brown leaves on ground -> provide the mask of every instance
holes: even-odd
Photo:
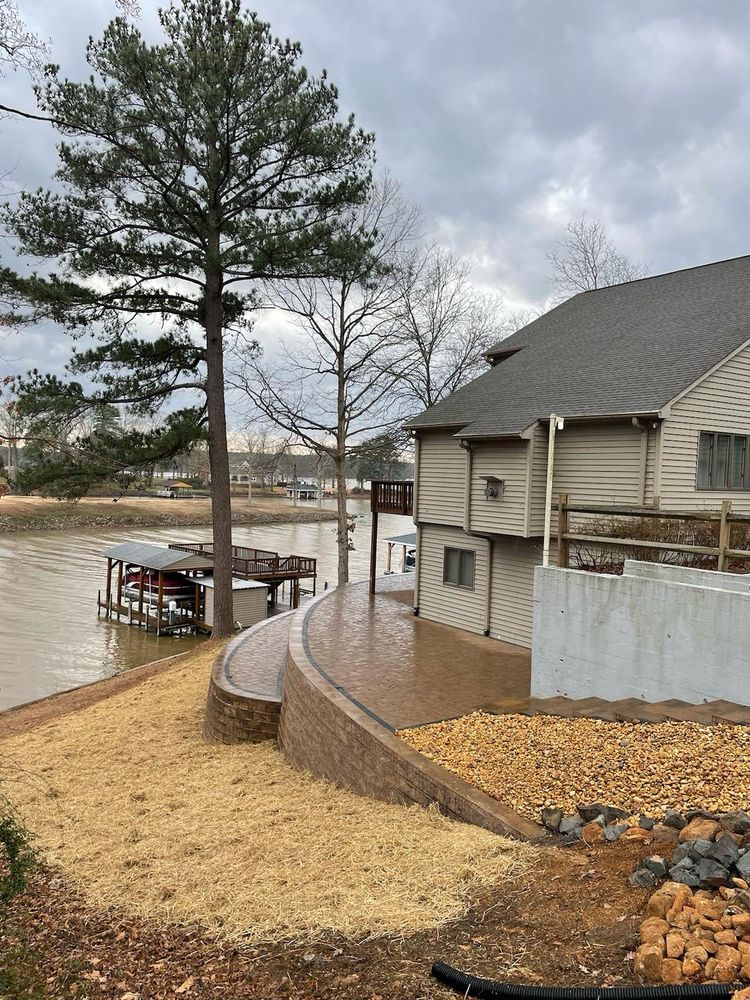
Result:
[[[644,850],[639,846],[541,851],[534,870],[479,897],[466,917],[438,928],[403,937],[389,935],[357,942],[329,933],[312,940],[258,944],[221,942],[196,925],[171,926],[92,908],[67,880],[52,872],[42,870],[25,895],[16,899],[0,917],[0,995],[25,1000],[200,1000],[219,997],[235,1000],[355,1000],[390,1000],[394,997],[421,997],[425,1000],[445,1000],[447,991],[430,977],[431,963],[440,959],[462,970],[504,981],[531,984],[600,986],[633,983],[632,957],[648,893],[628,887],[627,876]]]

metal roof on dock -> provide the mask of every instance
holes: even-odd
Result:
[[[137,565],[144,568],[157,571],[172,571],[206,569],[213,569],[214,565],[213,560],[201,555],[141,542],[125,542],[114,546],[104,551],[103,555],[111,559],[118,560]]]

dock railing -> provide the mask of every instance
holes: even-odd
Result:
[[[234,576],[250,579],[272,578],[308,578],[317,576],[317,559],[310,557],[304,557],[296,555],[282,556],[275,552],[241,546],[232,546],[232,572]],[[213,543],[170,543],[169,548],[213,558]]]
[[[688,554],[696,556],[716,557],[718,571],[725,571],[730,560],[741,561],[750,561],[750,550],[731,548],[731,525],[740,524],[750,527],[750,514],[735,513],[729,500],[723,501],[720,509],[692,511],[662,509],[658,507],[639,507],[578,503],[572,503],[568,494],[561,494],[558,498],[557,513],[557,565],[561,568],[568,568],[570,564],[570,545],[582,543],[597,546],[609,546]],[[588,530],[583,531],[573,530],[570,514],[580,514],[603,517],[656,519],[689,522],[708,522],[718,526],[717,545],[705,545],[649,538],[625,537],[602,534]]]

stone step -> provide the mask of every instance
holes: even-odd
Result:
[[[737,724],[746,725],[750,724],[750,707],[738,705],[727,701],[717,701],[707,703],[706,708],[710,709],[711,717],[711,721],[715,724]]]
[[[728,701],[716,701],[696,706],[675,698],[652,703],[633,698],[610,701],[600,698],[572,699],[561,696],[547,698],[508,699],[483,705],[481,710],[494,714],[550,715],[566,718],[594,718],[606,721],[637,722],[650,724],[668,721],[688,721],[704,725],[727,724],[739,724],[750,725],[750,707],[744,707]]]
[[[635,698],[616,700],[609,705],[617,721],[654,723],[663,721],[663,714],[657,709],[655,710],[651,704]]]
[[[669,699],[651,704],[663,713],[663,721],[695,722],[700,724],[709,725],[713,722],[710,709],[705,705],[696,705],[687,703],[677,699]]]

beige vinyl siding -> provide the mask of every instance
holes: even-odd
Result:
[[[249,627],[267,618],[267,609],[268,587],[262,586],[233,591],[233,610],[234,620],[241,624],[243,628]],[[205,588],[205,607],[204,619],[207,625],[213,625],[214,593],[213,588]]]
[[[669,509],[707,509],[720,507],[722,500],[732,500],[733,509],[742,512],[750,512],[750,492],[725,490],[696,490],[697,457],[700,430],[735,434],[750,435],[750,347],[745,347],[675,403],[663,424],[660,497],[662,507]]]
[[[530,649],[532,642],[534,568],[542,562],[542,544],[532,540],[498,538],[493,541],[492,592],[490,622],[490,635],[494,638]]]
[[[464,518],[466,469],[466,452],[449,432],[433,432],[420,435],[418,508],[415,520],[463,527]]]
[[[425,619],[482,634],[486,628],[487,559],[488,542],[468,536],[462,530],[430,524],[421,524],[419,528],[419,616]],[[473,590],[443,584],[443,569],[444,551],[447,546],[475,551],[475,577]]]
[[[527,441],[498,442],[472,446],[471,518],[470,527],[472,531],[524,535],[525,529],[527,478]],[[486,499],[485,494],[485,482],[481,476],[493,476],[503,480],[505,484],[502,499]]]
[[[553,501],[556,505],[558,494],[567,493],[573,502],[630,505],[641,503],[641,431],[629,421],[603,421],[599,423],[568,423],[556,436],[553,488]],[[548,438],[546,427],[536,429],[533,454],[530,534],[542,534],[544,526],[544,511]]]

